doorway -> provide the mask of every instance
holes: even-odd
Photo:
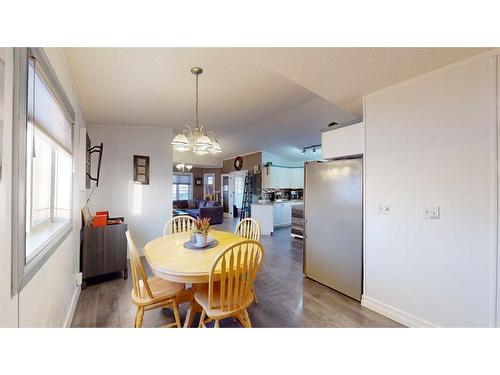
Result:
[[[215,174],[213,173],[205,173],[203,176],[204,181],[203,182],[203,198],[212,200],[214,199],[215,185]]]
[[[236,216],[241,208],[243,199],[244,188],[245,182],[245,178],[247,174],[246,169],[245,171],[231,172],[229,175],[229,209],[230,217]],[[236,207],[236,212],[234,211]]]
[[[229,185],[230,175],[228,174],[222,174],[221,177],[221,188],[222,192],[221,197],[223,209],[224,217],[231,217],[231,214],[229,208],[229,198],[230,190]]]
[[[244,190],[245,178],[248,172],[246,171],[231,172],[228,174],[221,174],[221,188],[222,192],[221,197],[221,203],[223,207],[224,217],[234,217],[234,206],[236,206],[238,213],[241,208]]]

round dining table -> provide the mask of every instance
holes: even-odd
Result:
[[[146,244],[144,251],[146,259],[155,275],[160,278],[167,280],[181,283],[192,284],[192,288],[186,288],[177,298],[178,303],[190,302],[184,324],[184,328],[191,327],[196,313],[201,312],[201,308],[194,298],[194,293],[198,286],[208,283],[211,269],[216,258],[225,248],[244,239],[234,233],[222,231],[213,230],[208,233],[213,239],[219,241],[216,246],[206,249],[197,249],[193,250],[183,247],[185,243],[190,240],[190,233],[186,232],[166,235],[155,239]]]

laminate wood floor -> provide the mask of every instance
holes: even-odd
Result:
[[[260,304],[254,304],[248,309],[251,320],[254,327],[402,327],[400,324],[361,306],[359,302],[314,281],[303,277],[302,268],[302,240],[290,237],[290,227],[276,230],[273,236],[262,236],[261,240],[265,250],[264,262],[255,282],[255,288]],[[71,327],[133,327],[136,309],[130,300],[132,285],[131,279],[116,278],[89,286],[81,292]],[[175,320],[170,309],[158,309],[145,313],[143,327],[157,327]],[[225,218],[224,223],[215,227],[219,229],[233,231],[238,221]],[[230,318],[221,322],[221,327],[240,327],[239,323]],[[181,309],[181,319],[184,320],[188,304],[182,304]],[[150,272],[149,268],[143,258],[146,269]],[[197,326],[198,318],[194,322]]]

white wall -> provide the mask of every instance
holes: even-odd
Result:
[[[103,141],[104,147],[99,187],[95,191],[89,205],[92,211],[101,210],[108,210],[111,216],[124,216],[138,247],[142,249],[146,243],[162,234],[164,224],[172,217],[172,129],[160,127],[128,127],[106,126],[89,126],[88,133],[94,146]],[[150,185],[133,184],[133,155],[144,155],[150,157]]]
[[[70,323],[72,313],[78,299],[79,289],[76,284],[75,278],[79,270],[79,246],[80,208],[86,196],[86,191],[79,192],[77,186],[77,174],[83,172],[76,169],[73,178],[73,231],[58,248],[49,259],[18,295],[10,298],[11,271],[11,259],[12,249],[11,245],[12,181],[12,89],[13,49],[7,48],[6,53],[6,91],[3,153],[4,169],[4,175],[0,184],[1,195],[0,210],[1,249],[0,290],[0,326],[41,327],[61,327]],[[79,128],[86,126],[73,86],[68,68],[62,50],[49,48],[45,50],[56,73],[76,113],[75,134],[74,144],[78,146]],[[78,152],[78,147],[75,147],[74,159],[76,164],[79,157]]]
[[[365,286],[363,304],[409,325],[418,326],[490,327],[495,325],[497,228],[497,130],[496,57],[491,57],[462,66],[439,72],[397,87],[367,96],[365,102],[366,145],[365,240]],[[440,206],[442,217],[438,220],[423,219],[423,208]],[[378,215],[377,210],[378,203],[390,205],[390,215]]]

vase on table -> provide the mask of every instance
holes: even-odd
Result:
[[[196,238],[195,246],[198,247],[206,247],[208,243],[208,234],[206,233],[197,233],[195,234]]]

